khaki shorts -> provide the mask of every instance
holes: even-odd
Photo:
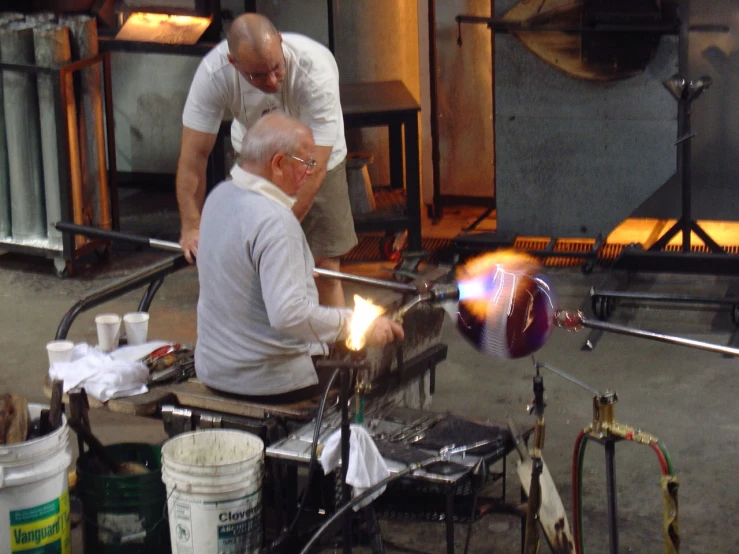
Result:
[[[309,211],[301,223],[314,259],[336,258],[346,254],[357,244],[358,240],[354,229],[354,225],[349,198],[346,171],[346,159],[336,167],[328,171]]]

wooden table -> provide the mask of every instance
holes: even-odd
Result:
[[[389,136],[390,172],[392,187],[405,185],[406,195],[406,214],[401,216],[380,217],[370,215],[355,217],[355,229],[359,232],[376,231],[380,230],[393,231],[408,229],[408,246],[411,251],[421,250],[421,218],[419,136],[418,116],[421,107],[401,81],[384,81],[340,85],[340,92],[345,128],[380,127],[388,127]],[[403,169],[403,159],[405,153],[405,173]]]

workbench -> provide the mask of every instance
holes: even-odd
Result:
[[[369,214],[355,217],[355,231],[360,232],[384,231],[395,232],[408,229],[408,248],[412,251],[419,251],[421,247],[421,207],[420,184],[419,130],[418,117],[421,107],[401,81],[382,81],[339,85],[345,128],[388,127],[391,187],[406,189],[406,203],[405,214],[384,216]]]

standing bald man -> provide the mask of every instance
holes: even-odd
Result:
[[[181,223],[180,243],[189,262],[193,263],[198,251],[200,216],[205,198],[207,161],[216,141],[218,130],[227,109],[232,115],[231,139],[235,151],[239,153],[244,134],[265,114],[278,108],[303,122],[312,132],[316,145],[312,171],[298,195],[292,210],[301,223],[317,267],[340,271],[339,258],[357,244],[349,200],[345,161],[347,151],[339,93],[338,69],[332,53],[320,44],[304,36],[290,33],[280,34],[266,17],[255,14],[243,14],[231,24],[226,38],[204,57],[195,74],[183,113],[183,129],[176,184]],[[343,290],[339,281],[319,277],[316,281],[321,305],[344,306]]]

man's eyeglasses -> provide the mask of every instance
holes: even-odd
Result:
[[[262,82],[268,80],[270,77],[280,75],[285,69],[285,62],[283,61],[282,63],[270,71],[265,73],[251,73],[243,72],[244,76],[250,81],[255,82]]]
[[[313,158],[306,160],[301,158],[290,154],[286,156],[300,162],[305,165],[308,171],[314,170],[317,165],[317,161]]]

